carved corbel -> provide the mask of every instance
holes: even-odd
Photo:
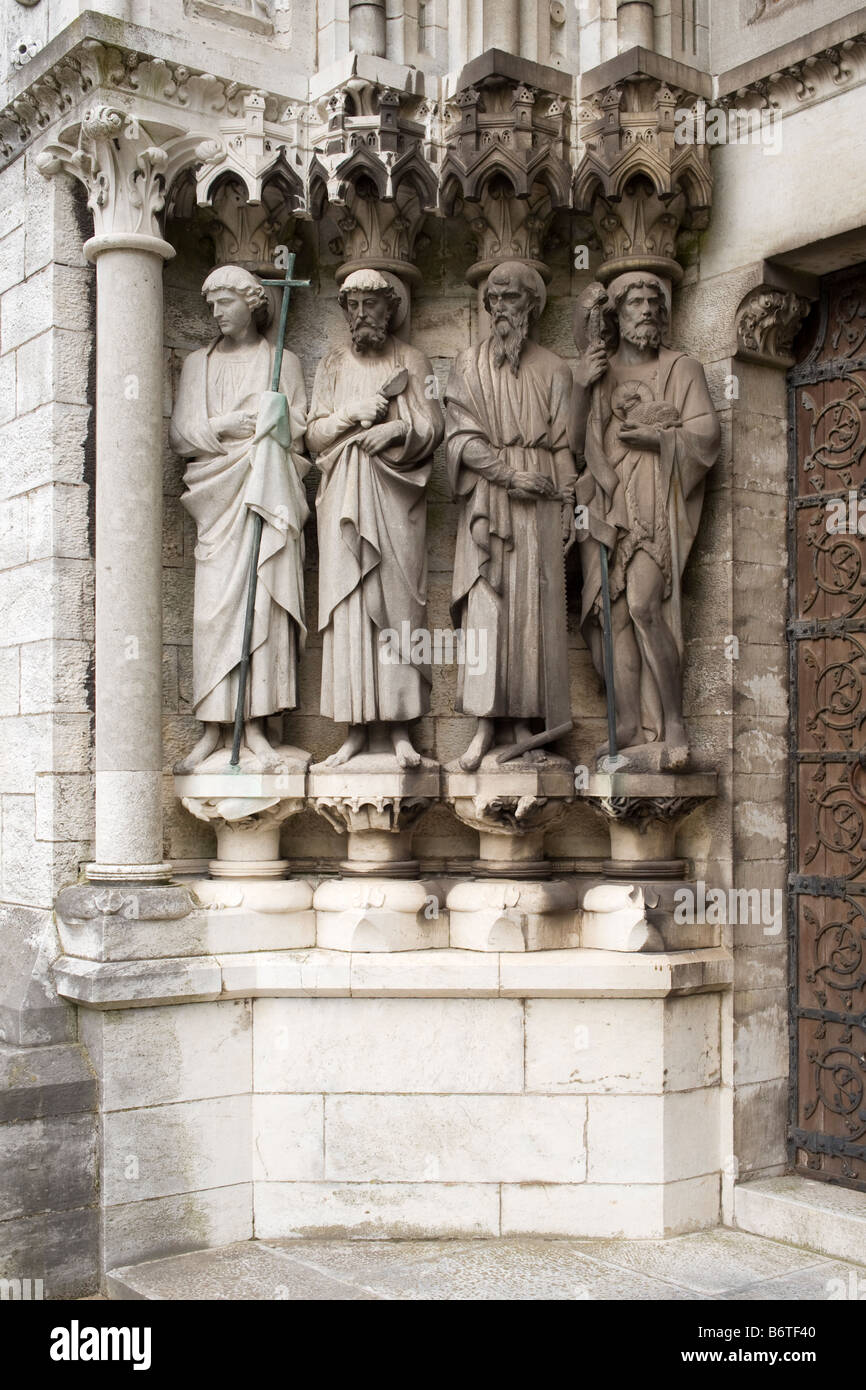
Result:
[[[570,206],[572,171],[568,160],[567,111],[562,97],[518,81],[493,76],[481,86],[461,89],[446,109],[445,152],[441,176],[443,212],[450,216],[461,207],[476,246],[477,259],[466,274],[471,284],[478,284],[502,260],[525,260],[549,280],[551,274],[544,260],[544,242],[556,209]]]
[[[595,274],[604,283],[626,270],[648,270],[677,284],[684,273],[676,258],[677,237],[683,229],[699,230],[707,225],[712,195],[712,182],[707,145],[690,134],[689,122],[680,118],[683,111],[693,109],[699,98],[671,89],[664,82],[641,74],[596,94],[583,103],[578,117],[582,153],[575,182],[575,209],[591,217],[606,259]]]
[[[736,315],[736,356],[741,359],[785,370],[794,365],[793,343],[810,307],[810,299],[789,289],[762,283],[748,292],[740,303]]]
[[[421,279],[414,262],[415,248],[427,212],[435,210],[437,194],[435,175],[425,156],[425,142],[429,142],[429,127],[416,118],[417,97],[352,78],[325,101],[320,126],[312,136],[313,156],[309,165],[307,203],[315,215],[323,215],[328,205],[333,208],[340,235],[332,247],[343,259],[336,276],[339,281],[363,265],[396,274],[409,283]]]

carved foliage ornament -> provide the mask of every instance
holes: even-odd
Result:
[[[177,132],[171,132],[169,140],[157,143],[137,118],[103,104],[86,111],[80,125],[77,146],[61,142],[50,145],[38,155],[36,163],[43,176],[52,177],[62,170],[76,176],[86,187],[96,235],[132,233],[159,237],[161,233],[157,218],[163,207],[173,153],[189,153]]]
[[[642,78],[609,88],[586,103],[579,114],[583,152],[575,180],[575,209],[591,216],[606,258],[597,275],[604,282],[629,269],[646,269],[678,281],[683,274],[674,256],[679,229],[706,227],[713,190],[708,148],[702,143],[678,143],[675,137],[676,110],[694,105],[697,98],[672,90],[658,80]]]
[[[809,300],[793,292],[766,286],[760,286],[749,292],[738,309],[736,321],[737,356],[764,364],[787,368],[793,365],[792,345],[809,307]]]

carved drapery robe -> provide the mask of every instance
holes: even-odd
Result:
[[[303,456],[306,399],[300,364],[295,354],[283,353],[280,393],[270,392],[274,351],[264,337],[249,352],[220,353],[216,344],[193,352],[184,361],[171,428],[171,447],[189,461],[184,478],[187,490],[181,499],[197,527],[193,643],[193,701],[197,719],[230,724],[234,719],[248,586],[254,510],[264,519],[244,717],[257,718],[294,708],[297,703],[297,659],[306,635],[303,594],[303,527],[309,513],[302,481],[310,463]],[[218,439],[211,422],[216,417],[238,411],[251,412],[259,417],[254,439]]]
[[[319,549],[319,631],[324,631],[321,712],[332,720],[354,724],[415,719],[429,710],[430,667],[412,662],[411,633],[426,626],[427,571],[425,491],[431,468],[431,455],[444,433],[442,415],[435,397],[425,395],[426,383],[433,379],[431,364],[422,353],[396,338],[390,338],[381,354],[360,355],[351,348],[335,349],[320,362],[315,379],[307,436],[322,474],[317,501]],[[408,369],[409,381],[403,392],[391,399],[386,420],[403,420],[409,427],[406,439],[373,456],[358,443],[364,428],[339,416],[341,407],[373,396],[402,365]],[[380,633],[390,632],[389,655],[399,646],[400,660],[386,659]]]
[[[537,473],[551,479],[560,491],[574,483],[574,462],[567,440],[568,411],[573,382],[565,361],[532,341],[525,342],[516,376],[507,361],[497,368],[492,338],[458,357],[446,388],[447,464],[453,495],[461,503],[452,590],[452,620],[473,636],[476,651],[484,650],[486,659],[459,667],[457,710],[478,717],[540,718],[550,728],[569,719],[569,689],[564,665],[567,645],[562,500],[530,500],[509,496],[506,484],[512,471]]]
[[[579,539],[583,580],[581,623],[585,630],[600,623],[601,597],[600,540],[613,552],[609,564],[612,601],[625,591],[628,564],[639,549],[651,555],[664,577],[663,614],[682,655],[681,579],[700,521],[706,475],[719,453],[720,429],[700,362],[662,346],[656,364],[612,366],[592,389],[585,444],[586,469],[576,487],[576,502],[588,507],[588,528]],[[641,410],[663,401],[675,409],[680,423],[661,427],[661,452],[639,450],[625,444],[618,432],[624,422],[637,421]],[[646,729],[662,737],[661,703],[650,670],[642,663],[641,698]]]

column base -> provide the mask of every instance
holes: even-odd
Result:
[[[320,884],[312,898],[317,922],[316,943],[318,947],[349,952],[391,952],[414,951],[448,946],[447,920],[441,911],[441,894],[432,884],[383,877],[379,878],[329,880]]]
[[[85,865],[85,874],[87,881],[94,883],[125,884],[148,883],[160,884],[170,882],[172,875],[172,865],[167,862],[148,864],[113,864],[91,863]]]
[[[456,884],[450,891],[446,900],[449,916],[449,940],[451,947],[475,951],[506,952],[539,951],[571,948],[579,945],[579,929],[576,917],[577,891],[574,885],[565,880],[553,880],[548,882],[489,879]]]

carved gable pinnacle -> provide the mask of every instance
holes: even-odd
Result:
[[[327,203],[339,210],[338,217],[344,261],[337,274],[340,280],[362,265],[396,273],[408,280],[421,278],[413,263],[416,243],[426,212],[436,208],[437,190],[435,174],[425,155],[425,147],[431,143],[428,123],[435,114],[427,102],[416,113],[417,97],[352,78],[324,102],[323,121],[313,135],[313,154],[307,174],[308,205],[323,212]]]
[[[713,190],[707,145],[678,138],[677,109],[693,109],[697,98],[673,90],[660,80],[639,75],[585,101],[579,113],[579,131],[583,151],[575,182],[575,209],[591,216],[606,258],[597,273],[604,282],[627,269],[647,269],[678,282],[683,273],[676,259],[676,240],[681,229],[706,227]]]
[[[482,90],[472,87],[461,90],[449,104],[441,182],[441,205],[449,216],[461,203],[477,246],[478,260],[468,273],[471,284],[480,281],[498,261],[521,258],[533,264],[547,278],[549,273],[543,261],[544,239],[556,209],[570,205],[572,170],[567,158],[566,109],[560,97],[515,80],[495,77],[487,79]]]

